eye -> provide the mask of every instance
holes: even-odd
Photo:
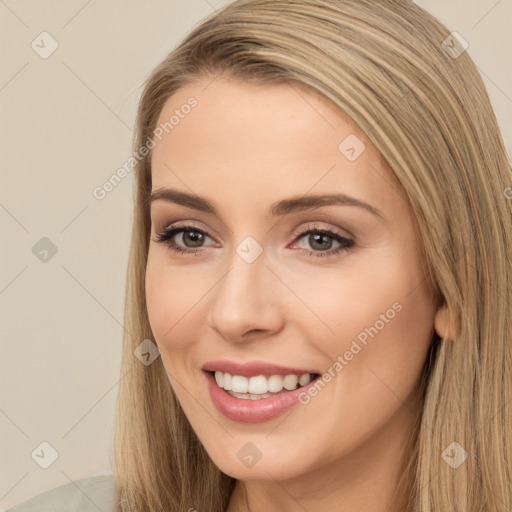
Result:
[[[313,250],[308,250],[301,247],[309,256],[320,257],[333,256],[349,250],[355,245],[355,240],[343,236],[335,231],[325,228],[320,228],[315,225],[308,225],[306,229],[294,234],[302,241],[305,241]],[[339,244],[333,248],[333,244]]]
[[[301,241],[305,241],[314,250],[309,250],[302,247],[298,248],[309,256],[318,257],[334,256],[345,251],[349,251],[355,244],[355,240],[345,237],[331,229],[321,228],[316,225],[308,225],[306,228],[293,234]],[[175,253],[184,254],[197,254],[204,251],[204,244],[207,239],[213,240],[205,231],[192,225],[171,225],[158,233],[155,241],[164,244]]]
[[[203,248],[202,245],[206,239],[211,239],[206,232],[192,225],[180,226],[173,225],[175,226],[170,226],[158,233],[155,241],[167,245],[169,249],[177,253],[193,254],[202,252]],[[177,238],[181,245],[177,244],[175,240]]]

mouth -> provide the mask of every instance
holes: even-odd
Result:
[[[280,374],[264,374],[251,371],[251,375],[246,376],[202,368],[207,388],[213,405],[228,419],[236,422],[253,423],[268,421],[276,418],[301,402],[301,396],[308,393],[310,387],[316,386],[320,378],[320,373]],[[272,371],[280,371],[275,366]]]
[[[249,400],[255,400],[268,399],[277,395],[289,393],[297,390],[308,385],[321,376],[317,373],[289,374],[255,375],[250,377],[219,371],[205,371],[210,374],[218,387],[234,398]]]

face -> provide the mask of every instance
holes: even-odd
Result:
[[[179,111],[179,119],[153,148],[152,171],[151,237],[146,275],[147,308],[152,330],[169,380],[191,425],[214,462],[226,473],[243,480],[287,479],[338,466],[366,450],[374,454],[400,445],[415,416],[408,405],[416,390],[433,331],[436,312],[413,213],[390,170],[368,138],[331,102],[297,85],[254,86],[219,78],[183,87],[166,102],[157,124],[163,124]],[[240,393],[251,391],[253,398],[231,396],[234,390]],[[220,388],[213,373],[216,369],[218,381],[232,392]],[[195,108],[184,108],[193,96]]]

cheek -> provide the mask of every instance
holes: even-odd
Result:
[[[184,319],[193,306],[199,299],[200,292],[197,282],[193,283],[186,279],[178,267],[170,265],[164,256],[150,250],[146,271],[145,288],[148,317],[155,340],[162,352],[162,356],[165,362],[165,351],[178,343],[186,347],[186,340],[181,334],[177,336]]]
[[[409,393],[421,371],[431,339],[435,312],[428,282],[416,258],[407,253],[400,254],[382,251],[372,262],[359,260],[352,266],[325,272],[325,278],[318,273],[304,274],[300,277],[295,276],[295,292],[303,299],[313,314],[296,315],[296,320],[306,339],[311,340],[324,355],[326,368],[331,368],[341,355],[343,369],[338,365],[331,370],[337,374],[345,374],[346,383],[355,394],[379,377],[392,388],[405,395]]]
[[[316,449],[326,457],[335,457],[349,449],[348,439],[358,443],[375,433],[393,417],[416,389],[425,360],[432,333],[434,312],[428,283],[419,267],[398,257],[389,258],[390,264],[385,266],[385,258],[381,257],[370,267],[365,263],[364,268],[332,272],[329,279],[312,276],[295,278],[295,291],[303,297],[307,297],[307,305],[315,314],[303,314],[295,318],[297,327],[308,341],[311,354],[321,354],[325,362],[326,387],[305,407],[308,411],[297,431],[316,428],[316,418],[323,417],[325,431],[340,434],[327,447],[319,440]],[[329,415],[324,414],[325,404],[330,404]],[[412,414],[405,407],[405,416]]]
[[[164,331],[164,326],[168,324],[168,329],[172,324],[167,322],[168,313],[173,311],[173,305],[168,303],[172,295],[166,293],[166,273],[161,271],[159,267],[159,262],[150,249],[148,256],[148,261],[146,269],[145,282],[145,290],[147,310],[149,320],[152,331],[157,343],[161,335]]]

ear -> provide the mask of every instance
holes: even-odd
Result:
[[[436,332],[441,339],[454,341],[459,334],[459,329],[455,318],[451,315],[449,310],[446,304],[444,304],[435,312],[434,323],[434,327]]]

